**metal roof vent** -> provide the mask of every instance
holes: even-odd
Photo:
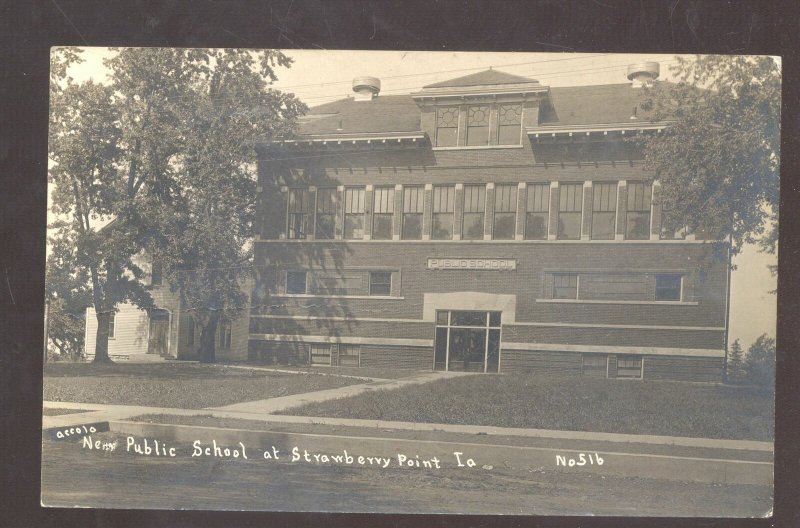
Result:
[[[651,85],[660,74],[660,66],[658,62],[648,61],[629,65],[627,69],[627,78],[632,81],[632,87],[637,88],[647,85]]]
[[[367,101],[371,100],[379,94],[381,86],[380,79],[368,76],[361,76],[353,79],[352,88],[355,93],[354,100],[357,101]]]

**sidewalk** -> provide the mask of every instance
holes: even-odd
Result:
[[[470,373],[440,372],[427,372],[406,378],[392,379],[383,379],[362,384],[351,385],[333,389],[304,393],[295,394],[282,397],[239,403],[225,406],[208,408],[212,410],[230,411],[263,415],[272,414],[313,402],[320,402],[353,396],[374,390],[392,390],[407,386],[426,383],[449,377],[464,375],[472,375]]]

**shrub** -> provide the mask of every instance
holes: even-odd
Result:
[[[749,347],[745,363],[745,369],[747,381],[754,384],[765,386],[774,386],[776,369],[776,354],[775,339],[768,337],[767,334],[763,334]]]

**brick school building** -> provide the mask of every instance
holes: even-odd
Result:
[[[381,95],[379,78],[355,78],[351,97],[312,108],[294,138],[262,145],[259,154],[259,211],[255,251],[256,283],[250,316],[248,359],[277,363],[495,372],[531,371],[615,378],[721,381],[724,371],[729,273],[725,263],[709,259],[710,246],[691,234],[663,227],[661,186],[643,166],[642,154],[626,137],[658,132],[670,124],[651,120],[640,106],[640,85],[657,81],[658,63],[645,63],[629,67],[628,82],[610,85],[551,88],[536,81],[492,69],[427,86],[409,95]]]

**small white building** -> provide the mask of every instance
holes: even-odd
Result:
[[[167,358],[193,360],[199,357],[201,327],[196,324],[191,307],[184,306],[177,291],[172,291],[169,285],[163,283],[159,267],[153,265],[144,254],[134,260],[146,273],[147,286],[157,308],[148,312],[128,303],[118,304],[109,324],[109,355],[111,359],[148,359]],[[249,323],[249,292],[252,288],[252,281],[247,280],[243,286],[248,295],[248,304],[234,320],[223,319],[219,322],[216,337],[216,356],[218,360],[243,361],[247,359]],[[94,307],[87,307],[85,330],[85,353],[88,358],[93,358],[95,353],[97,322]]]

